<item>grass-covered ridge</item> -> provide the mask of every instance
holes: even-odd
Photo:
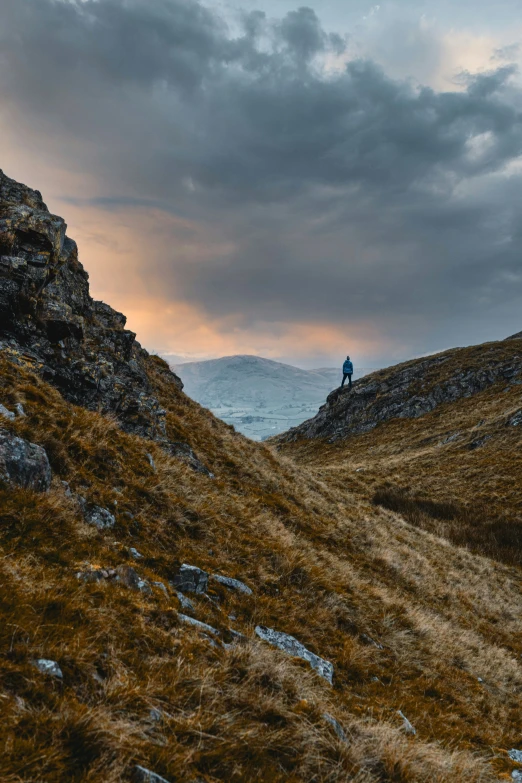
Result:
[[[513,767],[505,751],[520,743],[522,671],[521,579],[519,570],[470,553],[405,522],[399,515],[377,506],[343,476],[297,464],[265,445],[249,442],[192,402],[169,381],[160,360],[150,357],[147,367],[155,393],[167,412],[167,437],[189,443],[216,478],[200,475],[150,441],[122,432],[114,420],[69,404],[29,368],[2,359],[0,401],[10,409],[20,401],[28,416],[1,425],[46,448],[53,468],[53,486],[47,495],[3,485],[0,490],[0,697],[2,705],[0,778],[7,783],[127,781],[137,762],[172,781],[322,781],[393,782],[494,781]],[[247,643],[214,647],[200,631],[179,621],[180,605],[168,583],[182,562],[244,580],[255,592],[250,598],[213,584],[208,596],[192,597],[197,618],[221,631],[227,643],[229,627],[246,635]],[[302,662],[257,641],[252,629],[259,624],[289,633],[335,666],[333,689]],[[84,583],[75,574],[89,568],[116,568],[131,564],[148,583],[161,582],[150,595],[107,581]],[[84,522],[74,498],[76,493],[114,513],[117,526],[102,532]],[[40,673],[32,663],[38,657],[56,660],[64,673],[62,682]],[[342,724],[349,742],[341,741],[323,716],[327,712]],[[400,709],[417,729],[416,737],[403,734]],[[128,553],[132,546],[144,556],[137,562]],[[150,718],[151,708],[162,712],[159,722]]]

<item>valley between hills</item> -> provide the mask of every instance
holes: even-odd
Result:
[[[62,219],[49,213],[40,193],[0,174],[0,704],[1,783],[203,783],[231,782],[484,783],[522,779],[522,578],[520,550],[522,475],[522,337],[447,352],[379,371],[356,381],[353,390],[334,391],[314,418],[263,444],[251,441],[190,398],[165,361],[142,350],[122,314],[90,297],[88,277]]]

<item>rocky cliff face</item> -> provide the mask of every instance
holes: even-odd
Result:
[[[303,438],[324,438],[332,442],[349,436],[368,432],[381,423],[397,418],[418,418],[431,411],[440,405],[474,395],[497,383],[516,385],[522,384],[522,341],[514,336],[511,340],[468,348],[452,350],[432,357],[412,361],[374,373],[355,382],[352,391],[346,387],[334,390],[327,398],[326,404],[322,406],[316,416],[281,436],[279,441],[293,441]]]
[[[94,301],[89,294],[88,276],[79,260],[76,243],[66,236],[66,225],[63,219],[50,213],[38,192],[9,179],[0,169],[0,348],[22,363],[32,365],[37,372],[58,388],[67,400],[90,409],[115,414],[125,431],[161,441],[166,439],[165,412],[155,397],[148,379],[145,364],[148,355],[135,339],[135,334],[125,328],[126,318],[101,301]],[[165,375],[181,390],[182,381],[165,367]]]

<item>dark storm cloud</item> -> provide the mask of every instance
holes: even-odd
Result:
[[[196,3],[179,0],[0,0],[0,86],[2,102],[14,108],[22,123],[55,140],[64,166],[71,160],[97,174],[104,196],[96,203],[115,209],[149,205],[213,228],[214,234],[235,247],[191,263],[172,237],[167,254],[164,241],[151,251],[147,272],[155,271],[159,286],[200,304],[212,315],[241,315],[245,325],[264,319],[344,322],[348,317],[375,321],[383,327],[402,318],[417,319],[433,330],[457,317],[474,319],[522,297],[521,173],[504,171],[522,152],[521,100],[509,65],[478,76],[465,75],[461,91],[442,93],[393,80],[370,61],[351,61],[335,72],[323,65],[344,52],[346,37],[324,31],[314,10],[302,7],[275,21],[258,11],[243,14],[233,32],[218,15]]]

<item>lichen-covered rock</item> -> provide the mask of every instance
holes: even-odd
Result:
[[[179,569],[177,574],[173,577],[172,582],[176,589],[183,593],[190,592],[198,594],[207,593],[209,576],[208,573],[197,567],[186,564],[183,564]]]
[[[165,412],[155,397],[146,370],[145,359],[149,356],[136,341],[134,333],[125,329],[126,318],[103,302],[92,301],[89,291],[88,276],[79,260],[76,243],[66,236],[66,225],[62,218],[50,214],[39,193],[10,179],[0,170],[0,348],[21,364],[28,363],[61,391],[67,400],[90,409],[115,414],[126,431],[157,440],[168,446],[165,427]],[[165,367],[165,376],[181,390],[182,381]]]
[[[264,626],[256,626],[255,632],[258,637],[272,645],[289,654],[307,661],[314,670],[331,684],[333,684],[334,667],[330,662],[323,659],[308,650],[305,646],[292,636]]]
[[[0,430],[0,479],[12,484],[40,492],[45,492],[50,488],[52,476],[50,464],[46,452],[42,447],[24,440],[5,430]]]
[[[88,503],[84,498],[78,496],[78,501],[84,518],[87,523],[95,526],[100,530],[110,529],[116,524],[116,520],[113,514],[106,509],[96,505]]]

